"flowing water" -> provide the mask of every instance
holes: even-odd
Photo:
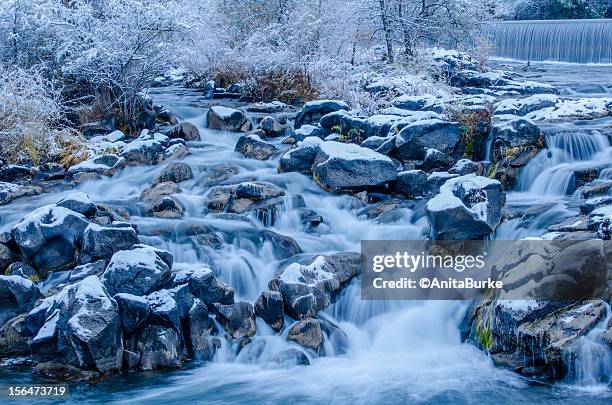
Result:
[[[560,61],[578,63],[612,63],[612,20],[551,20],[549,21],[508,21],[496,23],[489,28],[489,35],[496,45],[496,55],[500,57],[528,61]]]
[[[601,359],[599,343],[587,337],[576,360],[577,378],[552,386],[536,384],[508,371],[494,367],[488,356],[471,345],[461,343],[459,327],[468,306],[468,302],[401,302],[361,301],[359,283],[352,283],[322,315],[340,326],[346,333],[347,338],[325,343],[327,356],[311,359],[311,366],[283,368],[270,360],[292,345],[285,341],[288,326],[277,336],[258,319],[258,333],[253,342],[238,354],[237,349],[226,341],[211,363],[204,365],[191,364],[181,371],[138,373],[112,377],[95,384],[78,384],[72,390],[70,402],[169,403],[334,403],[386,404],[393,403],[478,403],[488,401],[511,404],[519,402],[534,403],[610,403],[611,391],[598,381],[595,370],[609,365],[609,358]],[[279,184],[291,194],[302,194],[307,206],[322,215],[325,222],[313,230],[302,225],[288,198],[284,210],[274,213],[276,221],[269,229],[295,239],[306,254],[359,250],[361,239],[421,239],[429,232],[425,217],[406,209],[395,224],[379,224],[358,216],[359,204],[351,197],[330,195],[321,191],[309,177],[297,173],[281,174],[276,173],[277,159],[263,161],[249,160],[232,151],[239,135],[206,130],[204,126],[206,103],[198,92],[177,88],[162,88],[151,91],[155,103],[165,105],[200,128],[203,141],[190,143],[192,154],[184,159],[194,170],[194,179],[181,183],[182,193],[177,196],[185,206],[185,216],[181,221],[143,217],[136,200],[163,167],[129,167],[112,178],[82,184],[79,188],[97,202],[127,208],[141,233],[142,242],[171,250],[178,265],[206,263],[235,288],[237,297],[253,302],[283,264],[272,245],[251,237],[253,226],[202,213],[207,191],[206,180],[219,164],[236,166],[239,171],[231,176],[232,181],[261,180]],[[578,211],[566,191],[568,168],[584,164],[610,162],[610,141],[601,131],[584,128],[579,131],[558,128],[547,136],[548,148],[522,174],[519,190],[509,195],[509,206],[549,204],[549,208],[528,223],[516,219],[500,226],[497,239],[511,239],[544,234],[547,225]],[[36,207],[55,202],[69,191],[23,199],[2,208],[1,225],[8,226]],[[223,232],[225,242],[221,250],[210,249],[184,234],[184,224],[212,225]],[[21,383],[45,381],[30,374],[29,367],[5,369],[0,368],[0,383]],[[257,229],[263,229],[269,218],[252,218]]]

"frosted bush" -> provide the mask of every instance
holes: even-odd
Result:
[[[73,148],[73,152],[78,152],[79,140],[75,133],[62,127],[62,122],[64,118],[64,107],[61,100],[60,92],[35,69],[3,68],[0,74],[0,138],[0,156],[3,161],[14,163],[46,163],[59,157],[69,145]]]

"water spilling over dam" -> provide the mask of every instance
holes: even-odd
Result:
[[[612,19],[600,20],[544,20],[510,21],[500,22],[490,27],[490,37],[496,45],[495,55],[499,57],[529,61],[559,61],[577,63],[612,63]]]

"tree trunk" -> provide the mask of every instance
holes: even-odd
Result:
[[[381,16],[382,27],[385,34],[386,49],[387,57],[387,63],[394,63],[393,51],[392,36],[392,31],[386,7],[385,0],[379,0],[379,5]]]

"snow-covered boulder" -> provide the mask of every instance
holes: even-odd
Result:
[[[430,119],[432,120],[418,121],[410,124],[404,127],[395,137],[395,148],[397,156],[404,160],[425,160],[427,148],[432,148],[450,156],[454,153],[461,139],[461,132],[458,124],[437,119]]]
[[[164,152],[164,160],[176,160],[181,159],[187,156],[191,153],[189,149],[185,144],[180,143],[176,143],[168,146]]]
[[[409,198],[413,198],[421,196],[425,193],[425,188],[427,181],[427,175],[424,171],[420,170],[409,170],[398,173],[398,191],[404,195]]]
[[[43,191],[42,187],[15,184],[7,182],[0,181],[0,205],[7,204],[16,199],[22,197],[27,196],[31,196],[41,194]]]
[[[56,203],[57,206],[66,208],[73,211],[81,214],[87,217],[90,217],[96,214],[97,209],[96,205],[92,202],[88,195],[82,192],[74,192],[69,194]]]
[[[312,166],[316,156],[318,153],[323,142],[319,137],[307,137],[293,148],[284,153],[281,157],[279,161],[278,171],[281,173],[290,172],[298,172],[307,174],[312,172]]]
[[[306,124],[312,124],[318,122],[322,116],[336,111],[349,109],[348,105],[343,101],[331,100],[318,100],[312,101],[306,103],[299,112],[295,119],[294,128],[297,129]]]
[[[266,103],[264,102],[259,102],[247,105],[245,109],[247,112],[271,114],[272,113],[279,113],[289,108],[288,104],[278,101],[274,101]]]
[[[82,237],[81,248],[78,259],[79,263],[83,264],[102,259],[109,260],[115,252],[126,249],[130,249],[134,245],[140,243],[135,230],[130,226],[112,226],[114,227],[101,226],[91,222],[84,231]]]
[[[60,292],[47,298],[29,313],[26,319],[26,326],[33,335],[32,348],[34,353],[44,355],[52,354],[62,363],[84,369],[95,370],[102,373],[121,369],[123,350],[121,327],[118,314],[118,306],[115,300],[111,298],[97,276],[90,276],[77,283],[64,287]]]
[[[156,251],[156,250],[150,247],[143,246],[132,250],[122,250],[115,253],[112,257],[108,265],[101,278],[103,283],[106,287],[111,295],[119,293],[127,293],[140,296],[148,294],[154,291],[164,282],[170,278],[170,267]]]
[[[327,141],[322,143],[313,163],[313,179],[323,189],[332,192],[338,192],[360,190],[384,185],[389,182],[397,180],[397,169],[393,161],[388,157],[372,150],[353,144],[344,144],[331,141]]]
[[[74,265],[79,241],[88,223],[84,216],[67,208],[50,205],[34,210],[19,222],[12,230],[14,240],[21,252],[41,275],[48,274],[46,272],[63,270]]]
[[[484,170],[482,163],[476,162],[471,161],[473,160],[465,159],[460,159],[447,171],[452,174],[456,174],[462,176],[467,174],[474,173],[478,175],[482,175]]]
[[[215,303],[219,303],[228,305],[234,303],[234,289],[218,278],[210,268],[201,266],[186,266],[186,265],[172,273],[172,285],[176,286],[184,284],[188,284],[191,292],[195,297],[205,304],[210,305]]]
[[[252,125],[246,116],[242,111],[222,106],[212,106],[207,114],[207,127],[211,129],[234,132],[247,132],[252,129]]]
[[[494,115],[504,115],[508,114],[511,115],[524,116],[529,113],[546,108],[553,107],[555,106],[558,100],[557,96],[553,94],[540,94],[520,99],[507,99],[500,102],[495,106]]]
[[[315,316],[318,312],[326,308],[331,302],[333,295],[339,292],[344,284],[360,273],[363,262],[361,255],[354,253],[338,253],[330,256],[316,256],[310,259],[306,264],[292,263],[279,273],[269,284],[269,288],[282,294],[286,312],[295,319],[302,319]]]
[[[515,184],[518,176],[518,170],[529,162],[544,146],[544,137],[542,132],[538,126],[532,121],[524,118],[516,118],[507,122],[493,125],[490,135],[492,142],[492,159],[494,164],[492,173],[496,179],[501,180],[505,187],[510,188]]]
[[[155,139],[142,139],[138,138],[127,145],[122,151],[120,156],[124,158],[128,165],[156,165],[163,160],[165,149],[164,145],[159,141]]]
[[[182,122],[177,125],[173,127],[169,134],[170,138],[178,138],[182,139],[186,141],[200,141],[201,139],[200,133],[198,129],[194,124],[187,122]]]
[[[426,94],[419,96],[413,96],[403,95],[396,98],[391,101],[394,106],[401,109],[413,111],[433,111],[437,113],[442,113],[444,109],[444,106],[441,100],[430,94]]]
[[[266,116],[259,122],[258,129],[262,130],[265,136],[272,138],[285,136],[290,136],[293,132],[292,126],[286,122],[286,119],[279,121],[270,116]]]
[[[315,137],[323,139],[326,133],[323,129],[317,126],[309,125],[304,125],[296,130],[292,136],[295,142],[300,142],[309,137]]]
[[[66,175],[69,178],[74,178],[77,174],[88,173],[93,173],[101,175],[110,176],[114,175],[118,171],[125,167],[126,163],[126,159],[113,154],[104,154],[106,155],[96,156],[88,160],[72,166],[67,170]]]
[[[250,303],[242,301],[227,305],[221,304],[216,304],[213,306],[213,310],[216,315],[219,322],[232,339],[239,339],[252,336],[256,333],[256,328],[253,307]]]
[[[116,130],[104,135],[100,135],[89,139],[89,142],[105,142],[114,143],[122,141],[124,141],[126,138],[125,134],[121,131],[120,130]]]
[[[164,196],[154,202],[152,206],[148,210],[148,214],[153,217],[174,219],[183,217],[185,209],[178,199],[172,196]]]
[[[470,240],[482,238],[494,231],[501,219],[501,213],[505,203],[505,194],[499,181],[471,174],[463,176],[453,178],[445,182],[440,189],[440,193],[428,202],[426,206],[427,217],[430,225],[432,240]]]
[[[235,146],[235,151],[240,153],[246,157],[258,160],[267,160],[273,155],[276,150],[275,146],[262,140],[256,133],[241,136]]]
[[[451,157],[444,153],[436,149],[432,148],[426,148],[426,152],[425,157],[421,165],[421,169],[428,172],[436,170],[446,170],[450,168],[454,161]]]
[[[125,293],[119,293],[113,297],[116,301],[118,305],[120,322],[124,334],[128,335],[145,325],[151,311],[151,309],[147,298]]]
[[[39,288],[29,279],[16,275],[0,275],[0,328],[9,319],[17,315],[31,310],[41,295]]]
[[[177,302],[167,289],[161,289],[163,290],[156,291],[146,296],[146,299],[150,307],[150,313],[148,321],[149,324],[154,324],[175,330],[180,337],[182,333],[180,318],[179,306]]]

